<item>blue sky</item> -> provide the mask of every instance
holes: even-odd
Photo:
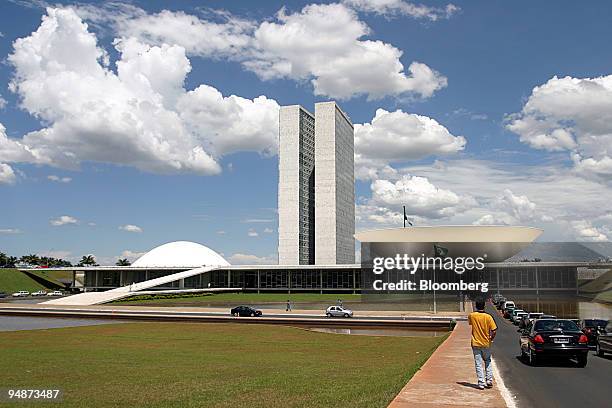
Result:
[[[91,252],[107,263],[123,255],[131,257],[165,242],[182,239],[204,243],[236,262],[275,262],[277,241],[277,161],[273,120],[252,119],[257,106],[273,119],[276,105],[301,104],[311,110],[315,102],[336,98],[356,125],[357,175],[357,228],[397,225],[403,202],[418,224],[524,224],[544,227],[546,239],[608,240],[612,234],[611,192],[612,158],[612,54],[608,43],[612,33],[612,3],[601,1],[582,5],[572,2],[452,1],[412,3],[400,0],[350,0],[340,4],[304,2],[230,2],[154,1],[73,3],[1,2],[0,7],[0,107],[0,123],[5,127],[5,146],[0,138],[0,195],[0,251],[18,255],[37,251],[74,259]],[[154,100],[171,118],[158,114],[143,119],[142,133],[127,120],[110,143],[106,140],[109,123],[83,119],[83,111],[97,102],[89,96],[120,81],[105,97],[113,118],[122,118],[121,105],[112,101],[132,91],[130,100]],[[166,64],[144,59],[131,67],[130,75],[113,82],[99,72],[117,73],[116,62],[133,50],[151,52],[164,44],[173,47]],[[216,100],[208,94],[184,96],[202,84],[216,89],[225,99],[232,95],[242,98],[237,116],[246,129],[229,129],[216,121],[229,111],[229,99]],[[345,24],[323,26],[306,39],[292,36],[292,29],[304,27],[316,11]],[[108,65],[85,55],[97,45],[70,43],[81,20],[88,24],[86,32],[108,56]],[[48,15],[51,24],[46,31],[40,29],[46,6],[73,13]],[[76,72],[61,90],[53,86],[60,70]],[[129,80],[146,76],[154,90],[132,89]],[[416,82],[408,67],[416,61],[429,70]],[[199,160],[183,152],[200,145],[210,159]],[[181,70],[187,60],[190,68],[176,90],[175,68]],[[173,140],[173,152],[151,146],[151,141]],[[161,29],[182,24],[195,21],[193,32]],[[73,64],[64,66],[53,58],[66,52]],[[360,53],[367,40],[373,54]],[[41,130],[49,130],[46,144],[41,142]],[[42,61],[35,70],[28,63],[33,59]],[[262,94],[267,102],[252,102]],[[381,120],[373,123],[378,108]],[[34,90],[42,82],[44,92]],[[383,52],[396,50],[395,57]]]

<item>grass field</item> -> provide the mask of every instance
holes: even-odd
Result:
[[[358,294],[277,293],[220,293],[218,294],[201,294],[197,295],[191,294],[183,296],[177,295],[144,295],[113,302],[115,304],[139,306],[196,307],[225,307],[242,304],[279,309],[284,309],[287,299],[292,301],[294,309],[301,309],[324,310],[327,306],[336,304],[338,299],[342,299],[344,305],[354,310],[397,310],[428,311],[432,309],[431,301],[423,300],[420,296],[384,299],[378,296],[375,302],[372,298],[366,299]],[[458,311],[458,303],[454,298],[449,300],[439,295],[438,300],[438,311]]]
[[[30,292],[44,289],[46,288],[23,273],[16,269],[8,269],[0,268],[0,290],[9,294],[22,290],[26,290]]]
[[[0,361],[10,370],[0,370],[1,387],[61,388],[64,394],[63,407],[122,407],[126,406],[173,407],[385,407],[441,342],[445,338],[387,337],[354,336],[318,333],[295,328],[257,325],[164,323],[128,323],[124,324],[0,333]]]

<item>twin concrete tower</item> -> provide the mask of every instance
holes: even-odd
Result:
[[[299,105],[283,106],[280,110],[279,143],[279,177],[278,200],[279,224],[279,265],[302,265],[315,264],[322,265],[351,264],[355,262],[355,203],[354,176],[354,130],[351,121],[335,102],[316,103],[314,115]]]

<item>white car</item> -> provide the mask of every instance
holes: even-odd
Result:
[[[349,309],[347,309],[342,306],[331,306],[326,309],[326,316],[329,317],[347,317],[345,318],[353,317],[353,311]]]
[[[45,295],[47,296],[61,296],[64,294],[60,291],[59,291],[55,290],[57,291],[50,292]]]
[[[526,316],[530,313],[526,312],[517,312],[517,313],[513,315],[512,320],[513,324],[518,325],[519,323],[523,318],[523,316]]]
[[[515,303],[512,301],[505,301],[502,305],[502,311],[509,307],[515,307]]]
[[[13,297],[26,297],[30,295],[31,294],[27,291],[19,291],[12,294]]]
[[[43,296],[47,295],[47,292],[43,290],[39,290],[39,291],[31,293],[31,296]]]

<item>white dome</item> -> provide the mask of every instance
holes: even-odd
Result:
[[[220,255],[216,252],[205,246],[197,243],[185,241],[176,241],[161,245],[151,250],[135,261],[132,265],[134,267],[191,267],[193,268],[205,266],[229,266],[230,264]]]

